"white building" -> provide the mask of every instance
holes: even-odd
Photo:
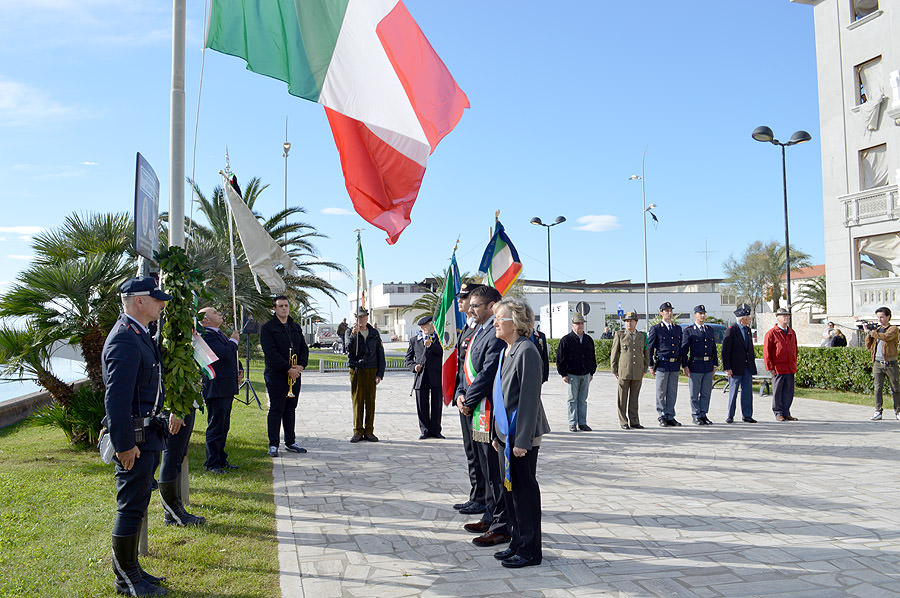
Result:
[[[827,287],[828,319],[850,326],[859,318],[872,318],[875,307],[886,305],[900,312],[900,206],[898,202],[898,181],[900,177],[900,41],[895,34],[900,28],[900,0],[791,0],[812,6],[815,22],[822,159],[825,259]]]

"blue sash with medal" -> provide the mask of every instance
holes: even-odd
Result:
[[[501,379],[502,367],[504,356],[507,351],[502,351],[499,359],[493,390],[493,404],[500,407],[496,408],[494,416],[497,424],[497,430],[506,437],[506,443],[504,451],[505,459],[504,486],[508,492],[512,490],[510,471],[511,450],[515,440],[517,413],[518,409],[514,410],[510,418],[507,415],[505,401],[502,390]]]

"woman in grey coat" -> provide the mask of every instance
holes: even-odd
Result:
[[[504,474],[504,499],[512,530],[512,538],[509,548],[494,554],[504,567],[517,568],[541,564],[542,559],[540,490],[536,477],[537,459],[542,436],[550,431],[541,401],[542,361],[538,350],[528,337],[533,327],[534,317],[532,309],[523,301],[507,298],[493,305],[495,335],[506,342],[507,348],[503,353],[494,383],[493,400],[494,409],[493,446],[498,452],[501,470]]]

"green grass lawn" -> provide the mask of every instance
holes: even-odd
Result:
[[[95,451],[78,451],[68,446],[61,431],[17,425],[0,430],[0,597],[89,597],[113,595],[110,538],[115,506],[113,466],[103,464]],[[204,471],[206,415],[199,412],[190,447],[191,479],[190,512],[206,517],[208,524],[200,528],[164,527],[158,494],[154,492],[149,509],[149,556],[140,559],[144,568],[155,575],[166,575],[172,596],[280,597],[280,587],[271,463],[264,450],[266,430],[265,411],[235,403],[227,447],[230,461],[240,466],[239,472],[217,477]],[[257,390],[264,389],[261,374],[252,376]]]

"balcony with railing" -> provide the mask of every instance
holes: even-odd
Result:
[[[900,277],[887,277],[852,281],[854,314],[861,317],[870,317],[878,307],[887,306],[895,311],[900,295]]]
[[[866,190],[842,196],[838,198],[842,204],[844,217],[844,226],[849,227],[864,224],[893,220],[900,216],[900,204],[898,204],[898,185],[891,185]]]

